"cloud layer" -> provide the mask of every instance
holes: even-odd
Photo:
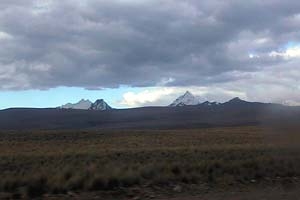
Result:
[[[210,0],[197,1],[193,0],[114,0],[110,1],[102,0],[67,0],[63,1],[53,0],[0,0],[0,90],[46,89],[61,86],[74,86],[92,89],[118,87],[122,85],[138,87],[183,87],[196,86],[218,88],[226,90],[239,90],[254,98],[259,98],[263,90],[272,91],[275,99],[278,92],[284,91],[290,101],[300,101],[299,77],[300,73],[300,47],[299,43],[300,27],[300,1],[296,0],[283,1],[279,0],[228,1]]]

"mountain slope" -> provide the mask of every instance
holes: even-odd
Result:
[[[62,106],[59,108],[66,109],[75,109],[86,110],[90,108],[92,104],[92,102],[91,101],[82,99],[83,100],[81,100],[77,103],[71,104],[73,103],[69,103]]]
[[[197,97],[194,96],[191,92],[187,91],[185,91],[187,92],[183,95],[177,98],[173,103],[168,106],[173,107],[180,106],[193,105],[198,105],[200,103]]]
[[[92,110],[58,109],[10,109],[0,111],[0,130],[23,130],[46,129],[56,130],[65,129],[156,129],[175,129],[200,128],[230,126],[255,125],[273,123],[271,124],[298,123],[300,120],[300,107],[291,107],[273,104],[254,103],[248,102],[249,103],[236,105],[229,103],[208,106],[204,105],[169,107],[149,107],[129,109],[117,109],[107,110],[99,112]]]
[[[173,103],[168,106],[173,107],[186,106],[195,105],[200,105],[207,106],[218,105],[221,103],[215,102],[211,102],[207,101],[202,103],[201,102],[199,97],[193,95],[191,92],[187,91],[185,91],[187,92],[183,95],[177,98]]]
[[[69,103],[59,107],[59,108],[64,109],[69,109],[86,110],[99,110],[103,111],[104,110],[108,110],[113,109],[102,99],[100,99],[96,100],[93,104],[90,100],[86,100],[82,99],[77,103],[73,104]]]
[[[106,110],[110,110],[112,109],[103,99],[99,99],[97,100],[90,106],[89,110],[103,110],[101,111]]]
[[[277,125],[288,124],[297,124],[300,120],[300,107],[293,107],[267,103],[253,102],[248,102],[238,98],[234,98],[224,103],[208,102],[198,103],[197,98],[188,92],[176,100],[172,106],[162,107],[147,107],[128,109],[113,109],[102,99],[98,100],[90,106],[89,110],[77,109],[25,109],[20,108],[0,110],[0,130],[22,130],[45,129],[57,130],[62,129],[155,129],[178,129],[229,126],[256,125],[267,124]],[[89,102],[85,100],[80,102]],[[96,111],[101,110],[101,112]]]
[[[212,102],[206,101],[202,103],[199,105],[208,106],[216,106],[222,104],[217,102]]]

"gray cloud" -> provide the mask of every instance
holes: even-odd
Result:
[[[296,0],[284,1],[276,0],[230,1],[207,0],[203,1],[189,0],[184,1],[176,0],[132,0],[98,1],[94,0],[76,1],[25,0],[21,2],[14,0],[1,0],[0,5],[0,32],[10,37],[0,37],[0,90],[45,89],[60,86],[76,86],[88,88],[113,88],[121,85],[138,86],[156,86],[163,83],[167,86],[198,86],[217,85],[232,86],[236,83],[241,83],[246,88],[250,82],[255,84],[256,76],[260,85],[272,85],[283,87],[299,83],[292,75],[286,72],[287,67],[300,74],[299,62],[298,58],[291,60],[269,56],[269,52],[279,50],[289,42],[299,40],[300,20],[300,2]],[[272,76],[278,73],[282,74],[282,78],[273,80]],[[253,58],[248,57],[250,53],[258,56]]]

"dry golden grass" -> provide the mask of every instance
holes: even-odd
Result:
[[[109,191],[127,188],[134,186],[149,187],[158,185],[162,187],[177,184],[207,184],[213,186],[219,185],[246,184],[263,181],[273,182],[277,177],[290,178],[297,178],[300,174],[300,156],[297,145],[293,145],[289,142],[292,137],[293,144],[299,139],[296,129],[286,131],[282,129],[275,133],[272,129],[264,127],[236,127],[232,128],[220,128],[189,130],[155,131],[48,131],[30,132],[6,132],[0,133],[0,169],[1,173],[0,190],[4,192],[18,193],[30,196],[37,196],[47,193],[64,193],[68,191]]]

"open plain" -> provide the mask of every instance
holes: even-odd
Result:
[[[242,195],[238,192],[260,187],[258,193],[266,194],[260,191],[265,187],[291,189],[298,185],[300,176],[300,165],[299,136],[297,127],[283,127],[274,129],[269,127],[257,126],[170,130],[139,130],[41,131],[3,131],[0,135],[0,167],[1,175],[0,184],[1,198],[17,198],[74,199],[155,199],[164,198],[168,199],[175,195],[177,199],[190,199],[205,195],[216,195],[220,190],[222,195],[226,195],[226,191]],[[207,199],[218,199],[218,196],[212,197]]]

